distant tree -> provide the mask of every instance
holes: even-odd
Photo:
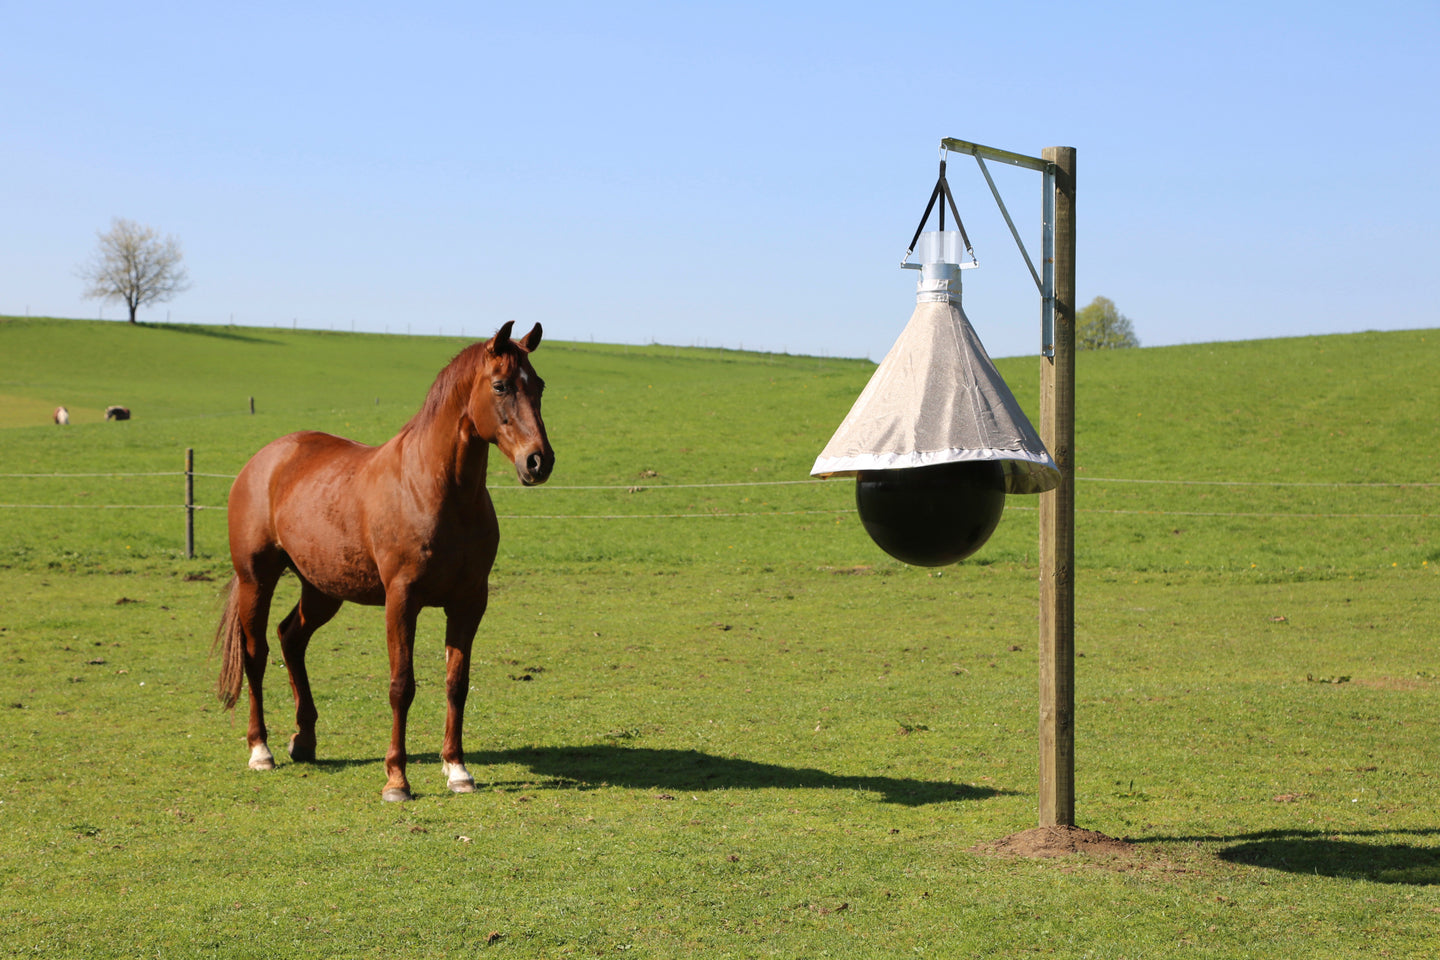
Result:
[[[1112,300],[1098,295],[1091,303],[1080,311],[1076,318],[1076,350],[1114,349],[1139,346],[1139,341],[1128,318],[1119,312]]]
[[[76,272],[88,285],[84,294],[85,298],[121,301],[128,307],[130,324],[136,323],[136,311],[140,306],[167,301],[190,287],[180,247],[174,237],[161,237],[155,229],[121,218],[115,218],[109,231],[98,233],[99,247],[92,259]]]

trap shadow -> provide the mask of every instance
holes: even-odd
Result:
[[[861,790],[880,794],[884,802],[912,806],[983,799],[1013,793],[1007,790],[962,784],[873,776],[842,776],[811,768],[801,768],[712,755],[698,751],[596,745],[568,747],[535,747],[466,754],[473,774],[483,765],[517,764],[528,767],[543,783],[525,783],[526,788],[597,789],[604,786],[683,792],[696,792],[721,789],[754,789]],[[491,786],[520,786],[492,782]]]
[[[1344,839],[1332,832],[1275,830],[1225,837],[1148,837],[1135,842],[1205,841],[1230,844],[1217,851],[1217,858],[1232,863],[1292,873],[1380,883],[1425,886],[1440,885],[1440,847],[1384,840],[1393,836],[1434,836],[1440,833],[1439,828],[1412,830],[1345,831]]]

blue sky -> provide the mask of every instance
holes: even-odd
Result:
[[[134,219],[180,239],[193,288],[141,319],[475,335],[540,319],[554,339],[722,346],[880,359],[911,314],[915,274],[896,268],[934,182],[940,139],[950,136],[1037,156],[1049,144],[1078,148],[1078,299],[1113,298],[1146,345],[1440,325],[1431,291],[1440,197],[1435,174],[1440,5],[1430,2],[1064,3],[407,4],[0,3],[0,313],[97,317],[74,274],[114,216]],[[966,309],[993,356],[1037,352],[1039,297],[972,159],[952,156],[949,177],[982,265],[966,275]],[[1033,255],[1039,252],[1039,175],[991,164]]]

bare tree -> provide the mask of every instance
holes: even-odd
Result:
[[[123,218],[114,218],[109,231],[98,233],[99,247],[91,261],[78,269],[78,276],[88,284],[84,294],[85,298],[123,301],[129,309],[129,323],[135,324],[137,308],[147,304],[165,302],[189,288],[188,277],[182,263],[182,255],[178,241],[170,236],[162,238],[155,229]]]
[[[1097,296],[1091,303],[1080,311],[1075,318],[1076,330],[1076,348],[1081,350],[1094,349],[1113,349],[1139,346],[1139,341],[1134,332],[1131,320],[1120,312],[1114,303],[1106,297]]]

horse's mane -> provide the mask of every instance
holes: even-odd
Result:
[[[402,429],[402,434],[422,431],[434,422],[455,392],[473,382],[474,372],[480,362],[480,355],[484,349],[484,343],[476,343],[465,348],[458,354],[441,370],[432,384],[420,409]]]
[[[457,391],[469,389],[485,360],[488,341],[473,343],[461,351],[441,370],[432,384],[420,409],[402,429],[401,434],[422,431],[433,424]],[[518,351],[512,342],[501,352]]]

